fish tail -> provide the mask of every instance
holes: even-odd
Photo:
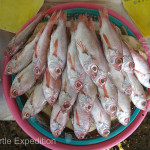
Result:
[[[99,12],[102,20],[104,18],[108,19],[108,12],[106,7],[102,8],[104,9],[99,10]]]
[[[89,18],[88,21],[88,26],[90,30],[91,28],[92,32],[94,30],[94,26],[93,23],[92,18]]]
[[[41,12],[41,15],[44,16],[50,13],[51,9],[52,8],[46,8],[45,10]]]
[[[76,28],[77,28],[76,21],[75,19],[75,22],[72,18],[71,23],[71,32],[75,32]]]
[[[51,19],[50,17],[49,21],[51,24],[53,26],[58,18],[60,14],[61,13],[57,13],[55,12],[51,15]]]
[[[59,20],[61,20],[65,22],[67,21],[67,15],[65,11],[61,11],[60,13]]]
[[[84,22],[85,24],[89,23],[87,21],[87,17],[86,16],[81,14],[80,16],[79,14],[78,22]]]

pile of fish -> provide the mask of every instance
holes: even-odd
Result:
[[[38,83],[29,98],[26,102],[22,111],[22,115],[23,119],[27,119],[35,115],[41,111],[48,102],[53,107],[50,119],[50,130],[56,139],[61,134],[64,129],[70,113],[72,112],[72,122],[75,134],[78,139],[84,139],[93,121],[99,134],[104,137],[108,137],[111,126],[111,117],[116,115],[120,123],[126,126],[130,122],[131,108],[130,98],[135,107],[146,111],[147,103],[144,87],[150,88],[150,70],[147,61],[137,52],[132,49],[126,42],[122,41],[115,25],[109,21],[107,9],[105,8],[100,10],[99,23],[99,34],[101,41],[98,37],[95,31],[92,18],[89,18],[85,15],[79,15],[78,21],[71,20],[71,28],[70,26],[71,39],[68,38],[66,27],[67,18],[66,13],[62,11],[58,13],[54,12],[48,21],[46,25],[41,28],[33,40],[27,44],[26,43],[34,31],[39,22],[46,16],[47,10],[43,12],[28,26],[21,32],[16,35],[10,42],[5,52],[5,57],[12,56],[5,69],[5,74],[10,75],[17,74],[12,84],[10,91],[10,95],[13,99],[23,94],[33,87],[39,78],[43,77],[42,81]],[[58,27],[54,29],[54,25],[58,19]],[[70,42],[68,46],[68,41]]]

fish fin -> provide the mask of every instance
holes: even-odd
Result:
[[[103,88],[104,93],[104,97],[105,97],[109,98],[105,85]]]
[[[35,54],[35,58],[37,58],[37,43],[36,43],[34,51],[35,51],[34,56]]]
[[[109,49],[113,49],[112,48],[107,36],[104,34],[103,33],[103,37]]]
[[[30,103],[32,106],[33,104],[33,103],[34,91],[31,96]]]
[[[60,111],[59,111],[56,116],[54,120],[54,122],[57,122],[58,117],[60,113]]]
[[[90,30],[94,31],[95,29],[93,23],[92,18],[89,18],[88,21],[88,26]]]
[[[71,32],[75,32],[76,28],[77,28],[76,21],[75,19],[75,22],[72,18],[71,23]]]
[[[20,82],[22,77],[23,77],[24,73],[18,78],[18,82]]]
[[[59,20],[61,20],[65,22],[67,21],[67,15],[65,11],[61,11],[59,18]]]
[[[77,45],[80,45],[78,46],[82,48],[82,52],[88,55],[88,52],[85,46],[86,45],[83,45],[81,41],[76,41]]]
[[[19,57],[19,55],[20,57],[23,52],[25,50],[23,49],[17,53],[15,57],[16,61]]]
[[[54,45],[54,50],[53,55],[57,57],[58,44],[58,40],[59,39],[55,40]]]
[[[119,111],[124,112],[122,109],[122,107],[121,109],[118,105],[117,109],[118,107]]]
[[[46,25],[42,26],[42,27],[37,34],[36,37],[40,37],[44,30]]]
[[[99,26],[101,29],[102,25],[102,20],[100,15],[98,18],[100,24]]]
[[[80,123],[78,113],[76,109],[76,115],[77,125],[80,126]]]
[[[75,63],[74,65],[71,57],[71,55],[68,51],[68,62],[70,63],[72,71],[73,70],[75,70]]]
[[[117,32],[117,28],[116,25],[111,22],[111,24],[115,31]]]
[[[52,25],[53,26],[58,18],[60,14],[61,13],[57,13],[57,15],[55,11],[51,16],[51,17],[48,22],[49,24],[49,21]]]
[[[65,79],[64,87],[63,91],[66,92],[67,90],[67,81]]]
[[[46,85],[49,89],[50,85],[50,73],[48,69],[46,71]]]

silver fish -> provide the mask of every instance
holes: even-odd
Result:
[[[78,19],[78,23],[79,21],[75,35],[76,42],[78,53],[79,59],[82,66],[84,70],[91,78],[96,85],[100,87],[103,87],[107,80],[107,76],[108,68],[107,62],[104,56],[102,49],[95,33],[93,23],[91,19],[87,20],[86,16],[80,15]]]
[[[93,108],[91,112],[92,117],[96,126],[98,133],[102,136],[106,138],[107,138],[110,132],[111,123],[111,119],[109,115],[106,113],[101,104],[99,100],[98,99],[97,97],[94,103]]]
[[[62,82],[61,91],[59,95],[58,100],[60,106],[63,112],[70,110],[76,100],[77,96],[77,94],[73,89],[71,86],[69,81],[68,80],[67,73],[67,69],[66,67],[62,75]]]
[[[33,116],[34,116],[42,110],[43,110],[43,109],[45,106],[47,102],[44,96],[42,88],[42,83],[37,85],[29,98],[26,102],[22,111],[22,117],[23,119],[27,119]]]
[[[91,124],[91,115],[88,113],[84,111],[83,110],[80,106],[79,101],[77,100],[73,108],[74,117],[73,118],[72,123],[73,121],[74,132],[77,138],[80,139],[84,139],[90,128]]]
[[[15,74],[19,72],[23,69],[28,65],[31,63],[34,51],[35,46],[37,43],[39,39],[41,34],[42,34],[44,27],[42,27],[40,31],[39,31],[34,39],[24,47],[21,51],[14,55],[11,59],[7,64],[6,68],[5,69],[5,74],[12,75],[10,74]]]
[[[122,125],[127,126],[130,121],[131,111],[130,101],[128,96],[127,96],[123,93],[118,90],[118,103],[116,117],[117,115],[118,120]]]
[[[79,93],[78,98],[79,104],[80,102],[80,107],[85,111],[89,113],[90,112],[91,112],[96,96],[97,92],[97,88],[95,84],[93,82],[87,74],[85,80],[85,84],[84,86]]]
[[[23,70],[18,74],[16,76],[14,80],[13,81],[10,91],[10,95],[12,98],[16,98],[18,96],[22,95],[26,92],[35,84],[36,80],[33,73],[33,65],[32,63],[30,64]]]
[[[44,11],[40,13],[34,21],[30,24],[22,31],[14,36],[12,40],[9,43],[4,53],[5,56],[11,56],[15,54],[18,50],[22,48],[27,41],[33,33],[35,29],[39,22],[43,19],[50,9],[45,9]]]
[[[77,52],[77,50],[75,36],[75,32],[76,26],[75,28],[75,23],[72,19],[71,21],[71,41],[68,48],[67,65],[68,67],[67,72],[69,81],[72,87],[75,91],[77,93],[82,89],[84,85],[84,81],[86,76],[86,74],[83,69],[81,64],[80,63]]]
[[[67,121],[68,121],[69,117],[69,111],[64,113],[64,112],[61,111],[61,108],[59,104],[58,103],[57,101],[53,106],[53,107],[50,120],[50,129],[54,137],[57,138],[59,135],[60,137],[60,135],[64,129]]]
[[[67,58],[67,49],[68,51],[67,42],[66,25],[67,17],[65,12],[61,12],[59,19],[59,23],[55,31],[52,33],[48,56],[48,67],[50,72],[52,76],[55,80],[61,75],[65,67],[66,62]]]
[[[52,76],[51,76],[49,71],[48,68],[47,69],[44,76],[43,83],[43,90],[45,98],[50,105],[53,105],[55,103],[60,92],[61,86],[61,77],[60,77],[56,80],[54,80]]]
[[[120,71],[123,61],[123,53],[122,42],[120,37],[117,31],[115,26],[109,21],[107,9],[105,8],[102,10],[100,10],[100,14],[101,16],[99,17],[100,27],[100,34],[103,44],[105,54],[106,58],[110,65],[116,69],[116,70]]]

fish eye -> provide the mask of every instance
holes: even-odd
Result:
[[[26,120],[27,119],[31,117],[31,114],[30,113],[26,113],[25,116]]]
[[[91,69],[94,73],[97,73],[98,72],[98,68],[97,65],[93,65],[92,64]]]
[[[123,121],[128,124],[130,120],[131,119],[127,118]]]
[[[104,135],[107,135],[105,136],[109,135],[110,131],[107,129],[106,129],[103,131]]]
[[[130,88],[127,88],[125,91],[126,96],[127,95],[131,95],[132,91]]]
[[[99,78],[99,82],[102,86],[103,85],[106,83],[106,79],[105,78],[101,78],[100,80]]]
[[[144,108],[147,104],[147,102],[146,101],[142,101],[142,103],[141,103]]]
[[[88,110],[86,111],[91,111],[92,109],[92,105],[91,104],[87,104],[86,109]]]
[[[113,106],[112,105],[110,109],[112,112],[116,112],[116,106],[114,105]]]
[[[12,69],[11,67],[7,67],[7,72],[10,73],[11,73]]]
[[[76,81],[75,84],[76,87],[79,88],[82,86],[82,82],[80,81]]]
[[[134,62],[130,62],[129,64],[129,68],[134,69],[135,67],[135,63]]]
[[[121,65],[123,63],[123,59],[121,58],[116,58],[115,62],[117,65]]]
[[[68,109],[70,107],[70,103],[69,102],[65,102],[63,106],[64,106],[65,109]]]
[[[37,66],[35,69],[35,73],[38,74],[40,74],[41,71],[40,70]]]
[[[15,88],[12,92],[12,95],[16,97],[17,95],[18,97],[18,93],[16,89]]]
[[[62,71],[63,70],[59,67],[55,69],[56,74],[61,75]]]
[[[54,131],[56,135],[60,135],[61,131],[58,129],[57,129]]]

